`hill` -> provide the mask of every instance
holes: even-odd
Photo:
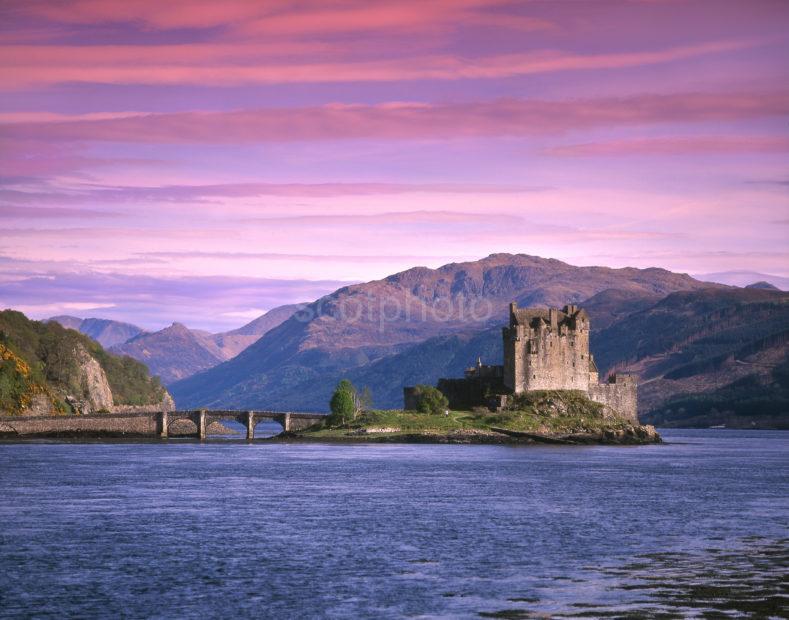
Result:
[[[307,305],[303,303],[285,305],[274,308],[240,328],[231,331],[209,335],[209,339],[218,349],[224,360],[232,358],[255,342],[266,333],[289,318],[295,313]]]
[[[669,295],[648,309],[633,314],[592,336],[592,347],[601,374],[613,370],[637,373],[640,377],[639,408],[643,420],[664,425],[708,426],[714,424],[749,426],[756,424],[775,426],[778,415],[789,421],[789,388],[786,365],[789,360],[789,293],[757,288],[742,289],[732,288],[680,292]]]
[[[748,289],[757,289],[778,291],[782,290],[770,283],[765,281],[758,281],[760,282],[755,282],[744,287]]]
[[[427,339],[500,327],[505,318],[509,302],[514,300],[523,306],[576,304],[611,288],[620,291],[626,305],[645,296],[662,296],[677,290],[693,290],[708,286],[686,275],[659,269],[577,267],[555,260],[523,255],[495,254],[479,261],[449,264],[437,269],[418,267],[372,282],[345,287],[313,303],[271,331],[233,359],[171,386],[180,407],[286,408],[324,411],[331,389],[340,377],[357,371],[380,360],[401,353]],[[612,308],[617,305],[611,299],[607,303]]]
[[[145,332],[123,343],[112,347],[112,351],[129,356],[142,362],[167,385],[230,359],[302,308],[304,304],[293,304],[275,308],[240,328],[227,332],[215,334],[198,330],[192,330],[179,323],[174,323],[165,329],[151,333]]]
[[[161,378],[165,385],[216,365],[223,361],[218,351],[209,349],[205,341],[205,337],[193,332],[180,323],[174,323],[170,326],[157,332],[141,334],[124,343],[111,348],[112,352],[129,356],[145,364],[153,374]]]
[[[789,291],[789,277],[767,274],[751,271],[729,271],[725,272],[720,272],[694,275],[697,279],[705,281],[741,287],[745,287],[751,283],[758,282],[766,282],[774,286],[780,290]]]
[[[110,411],[123,406],[171,405],[172,401],[157,379],[151,377],[144,365],[128,357],[119,357],[108,353],[94,340],[72,329],[67,329],[55,321],[44,322],[32,321],[19,312],[7,310],[0,313],[0,411],[11,413],[65,413],[79,409],[83,411]]]
[[[77,330],[100,343],[103,347],[108,348],[126,341],[144,332],[143,329],[131,324],[107,319],[91,318],[83,319],[66,315],[60,315],[47,320],[60,323],[63,327]]]

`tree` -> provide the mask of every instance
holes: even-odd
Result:
[[[428,414],[440,414],[447,410],[449,405],[447,398],[441,391],[434,387],[429,385],[417,385],[415,388],[417,411]]]
[[[329,424],[333,426],[342,426],[357,418],[362,413],[371,406],[372,398],[369,388],[365,388],[362,392],[358,391],[349,380],[343,379],[338,384],[332,396],[330,403],[331,414],[328,419]]]

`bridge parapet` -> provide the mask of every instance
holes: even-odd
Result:
[[[234,420],[245,426],[248,440],[254,439],[254,427],[262,420],[271,420],[280,423],[286,432],[302,430],[319,423],[326,414],[311,413],[267,411],[203,410],[189,410],[78,415],[32,416],[0,415],[0,437],[10,437],[14,438],[56,436],[81,436],[102,437],[129,436],[169,438],[172,424],[180,420],[188,420],[195,424],[195,437],[205,440],[208,427],[215,421]]]

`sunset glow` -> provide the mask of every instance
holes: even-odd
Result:
[[[118,319],[157,329],[178,319],[191,327],[216,330],[235,327],[277,305],[311,300],[349,282],[379,278],[416,265],[437,266],[499,252],[527,253],[584,265],[659,267],[695,274],[744,270],[789,277],[789,4],[778,0],[736,1],[525,2],[518,0],[438,0],[172,1],[33,0],[0,5],[0,304],[39,318],[62,313]]]

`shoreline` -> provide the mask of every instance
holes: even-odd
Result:
[[[545,434],[514,431],[503,429],[479,430],[473,429],[444,432],[407,432],[378,433],[351,431],[340,434],[313,434],[309,432],[295,432],[283,433],[267,439],[268,441],[318,443],[382,443],[427,444],[543,445],[562,446],[615,445],[646,445],[663,443],[662,437],[653,427],[635,427],[632,432],[620,431],[605,431],[598,433],[567,433]]]
[[[203,440],[241,443],[267,442],[272,443],[310,443],[343,444],[379,443],[398,444],[515,445],[583,446],[598,445],[620,445],[625,446],[646,445],[664,443],[658,432],[641,438],[635,435],[617,436],[605,436],[605,434],[581,433],[562,435],[546,435],[527,433],[512,434],[484,431],[458,431],[447,433],[421,432],[387,433],[350,433],[339,435],[313,435],[301,432],[283,432],[275,436],[257,438],[249,442],[239,435],[216,435]],[[147,443],[167,443],[171,440],[181,443],[185,441],[202,443],[190,434],[173,435],[169,438],[161,438],[139,433],[118,433],[87,431],[65,431],[23,434],[0,433],[0,443],[21,443],[52,440],[73,441],[85,440],[93,443],[123,441]]]

